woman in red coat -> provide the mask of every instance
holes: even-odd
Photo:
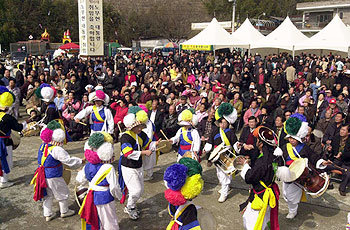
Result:
[[[120,100],[111,104],[110,107],[112,109],[116,111],[114,118],[115,128],[115,137],[118,141],[120,130],[123,130],[125,127],[123,123],[123,120],[126,115],[127,115],[128,111],[127,101],[124,98]]]
[[[136,77],[134,74],[133,75],[131,70],[128,70],[127,75],[125,77],[125,82],[128,81],[131,83],[136,82]]]

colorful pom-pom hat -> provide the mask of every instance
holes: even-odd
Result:
[[[87,161],[93,164],[97,164],[103,162],[108,162],[112,161],[114,157],[113,138],[111,135],[106,132],[100,131],[101,132],[96,132],[91,135],[88,140],[85,144],[84,149],[84,154]]]
[[[147,114],[141,107],[137,106],[133,106],[128,109],[128,114],[124,117],[123,122],[127,130],[130,130],[137,126],[142,125],[144,129],[148,120],[148,116]]]
[[[101,90],[97,90],[89,94],[89,100],[92,104],[95,101],[100,101],[104,102],[105,106],[106,105],[109,103],[110,99],[108,95],[106,94]]]
[[[64,142],[66,137],[65,132],[62,128],[61,124],[54,120],[48,123],[47,126],[43,127],[40,134],[40,137],[44,143],[50,143],[58,146],[63,145]]]
[[[225,102],[225,103],[220,104],[220,105],[216,111],[215,114],[215,118],[218,122],[219,121],[223,118],[228,122],[231,124],[233,124],[237,119],[237,112],[233,105]]]
[[[306,118],[304,115],[297,113],[293,114],[292,114],[288,120],[284,123],[284,130],[286,133],[287,134],[285,138],[287,138],[291,137],[300,142],[302,142],[302,139],[305,138],[308,132],[308,123]]]
[[[49,102],[53,101],[53,100],[56,95],[56,89],[52,86],[46,83],[42,83],[39,88],[37,88],[35,92],[36,96],[45,102]]]
[[[4,86],[0,86],[0,109],[5,110],[7,108],[11,107],[15,100],[15,95],[11,92]]]
[[[178,117],[178,124],[181,126],[191,126],[189,125],[196,126],[198,123],[198,117],[195,113],[194,109],[190,108],[191,109],[187,109],[183,111],[182,111]]]
[[[190,158],[182,158],[179,162],[170,166],[165,170],[164,177],[165,184],[167,188],[164,193],[167,201],[172,205],[177,206],[185,204],[187,200],[191,200],[199,195],[203,188],[204,182],[201,176],[202,172],[202,167],[197,161]]]

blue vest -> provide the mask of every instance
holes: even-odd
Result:
[[[53,158],[51,154],[49,154],[50,153],[50,150],[48,150],[48,156],[45,161],[44,163],[45,173],[45,178],[51,178],[62,177],[63,169],[62,163],[59,161]],[[45,147],[47,144],[43,143],[40,147],[38,153],[38,162],[40,168],[41,163],[41,159],[44,153]],[[53,145],[49,144],[48,145],[49,147]]]
[[[192,144],[187,142],[183,137],[183,134],[181,130],[181,134],[180,137],[178,153],[182,156],[186,153],[186,152],[191,150],[191,146]],[[187,132],[187,136],[189,140],[193,142],[193,139],[191,133],[191,129],[188,129]]]
[[[103,127],[104,123],[105,122],[102,122],[97,119],[95,115],[94,111],[93,111],[91,116],[93,124],[91,124],[91,129],[94,131],[101,131]],[[105,121],[106,117],[105,114],[105,110],[104,108],[99,111],[99,113],[100,115],[103,120],[104,121]]]
[[[111,194],[109,189],[106,191],[94,191],[94,204],[96,205],[100,205],[107,204],[113,201],[115,199],[114,198]],[[96,164],[87,163],[85,166],[85,175],[88,181],[90,182],[99,170],[103,164],[102,163]],[[105,178],[102,182],[97,185],[101,186],[109,186],[109,184]]]

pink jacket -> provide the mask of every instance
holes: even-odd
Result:
[[[261,114],[261,110],[259,109],[257,109],[257,110],[254,115],[252,111],[250,107],[245,113],[243,118],[245,125],[248,125],[248,118],[252,116],[255,116],[256,118]]]

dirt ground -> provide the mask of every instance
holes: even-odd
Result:
[[[33,202],[33,188],[30,183],[37,165],[37,151],[41,142],[39,137],[29,137],[21,139],[21,144],[14,152],[14,167],[11,172],[10,179],[15,182],[14,186],[0,191],[0,229],[80,229],[80,220],[78,215],[63,219],[58,217],[50,222],[46,222],[42,214],[41,202]],[[350,194],[346,197],[340,197],[338,190],[339,183],[335,183],[335,189],[327,191],[322,197],[315,199],[308,197],[308,202],[300,205],[298,214],[295,220],[287,221],[285,217],[288,211],[286,203],[281,197],[279,216],[281,230],[308,229],[332,229],[336,230],[345,229],[347,214],[350,210]],[[165,188],[163,184],[163,173],[165,168],[176,161],[176,156],[174,152],[161,155],[155,171],[154,180],[149,182],[145,182],[145,192],[139,203],[139,207],[142,211],[141,218],[137,221],[131,221],[123,211],[123,205],[118,203],[116,212],[119,220],[120,229],[124,230],[129,229],[152,230],[165,229],[170,219],[166,209],[167,203],[163,195]],[[242,217],[238,210],[238,205],[246,200],[248,193],[248,187],[240,176],[236,176],[231,185],[231,192],[227,201],[222,204],[218,204],[218,181],[216,177],[215,167],[207,168],[205,162],[202,162],[205,186],[201,195],[194,200],[196,204],[207,209],[215,216],[218,230],[242,229]],[[67,143],[65,148],[72,156],[83,157],[83,142]],[[76,185],[75,180],[76,173],[73,172],[69,186],[71,192],[70,201],[70,207],[78,212],[78,207],[74,200],[73,192]],[[119,156],[120,144],[115,145],[115,154]],[[54,209],[59,217],[58,203],[54,202]]]

